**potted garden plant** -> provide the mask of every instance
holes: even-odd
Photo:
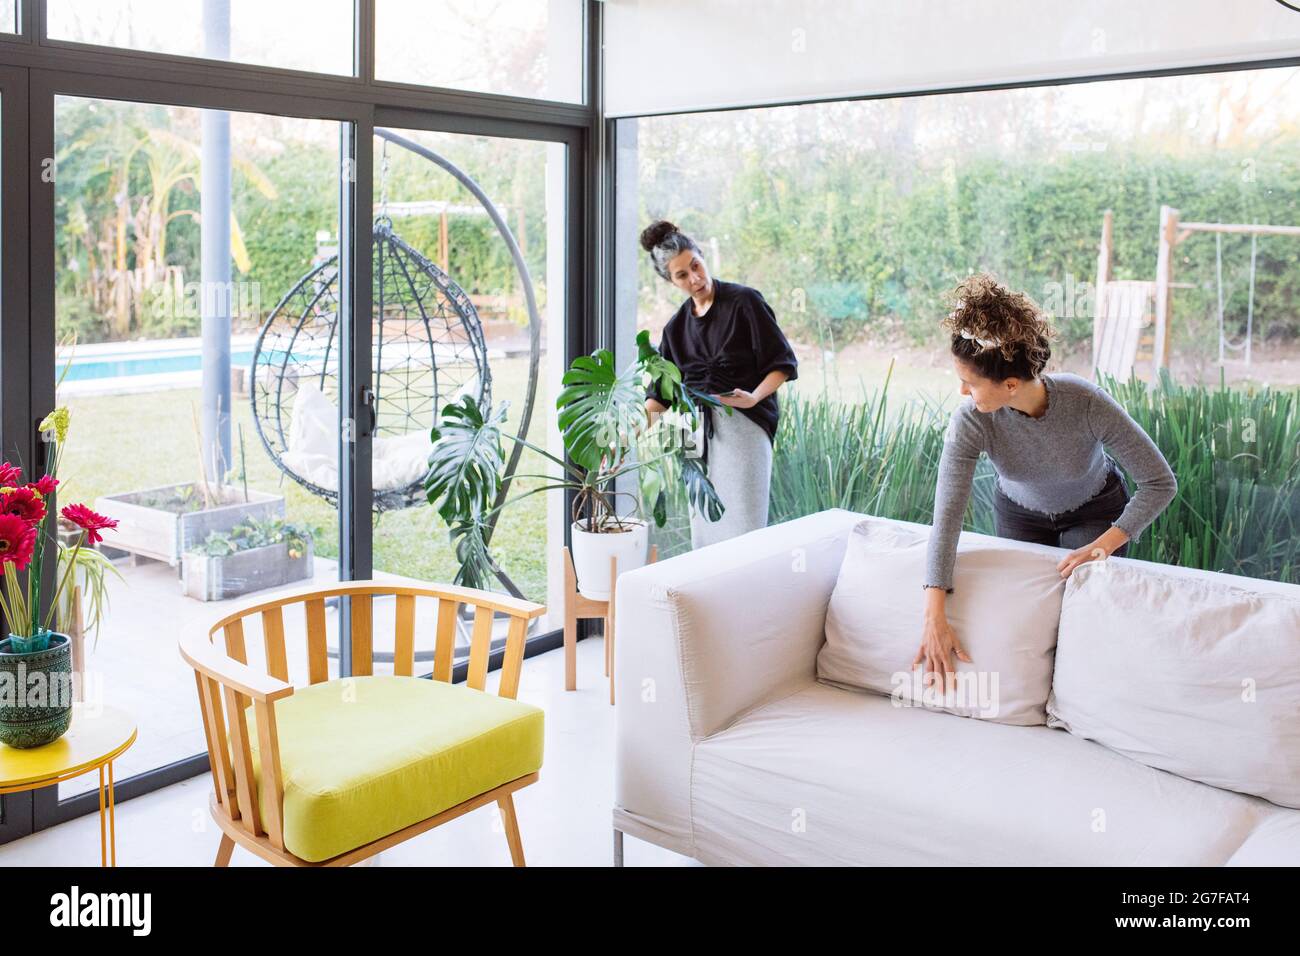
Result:
[[[47,506],[58,484],[57,473],[69,425],[69,411],[61,406],[39,424],[49,445],[46,473],[34,482],[23,483],[21,469],[5,461],[0,467],[0,603],[10,635],[0,643],[0,742],[16,748],[38,747],[59,738],[70,726],[73,695],[71,641],[67,634],[53,631],[50,626],[79,563],[78,556],[84,545],[102,541],[101,531],[116,527],[116,522],[77,503],[62,507],[60,515],[81,531],[66,561],[60,559],[55,517]],[[56,585],[49,602],[42,601],[42,566],[50,544],[55,547]]]
[[[732,414],[732,409],[710,396],[683,385],[680,370],[650,345],[648,331],[637,336],[638,357],[620,373],[608,349],[577,358],[562,378],[564,388],[556,400],[567,462],[517,436],[508,436],[561,469],[561,474],[533,476],[546,479],[542,485],[508,500],[499,501],[506,458],[501,441],[507,402],[486,414],[470,397],[446,407],[432,432],[433,444],[425,487],[428,499],[450,527],[460,566],[456,582],[482,588],[497,568],[487,548],[496,514],[503,508],[541,490],[574,489],[572,523],[573,556],[580,594],[597,601],[608,599],[610,556],[618,555],[620,570],[631,570],[645,563],[648,525],[643,502],[658,527],[666,522],[667,491],[673,481],[684,480],[690,502],[711,520],[720,518],[724,509],[699,458],[688,457],[686,437],[696,427],[701,402]],[[631,514],[619,514],[615,482],[623,475],[637,474],[639,492]],[[654,384],[670,403],[653,428],[645,428],[644,394]]]
[[[260,519],[246,518],[228,532],[212,531],[202,544],[184,555],[182,578],[186,595],[204,601],[222,600],[308,578],[313,574],[313,535],[309,528],[277,518]]]

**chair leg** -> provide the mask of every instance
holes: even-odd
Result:
[[[614,867],[619,868],[624,867],[624,833],[620,830],[614,829],[613,833]]]
[[[500,810],[512,859],[513,865],[517,867],[522,867],[526,866],[512,794],[507,794],[497,800]]]
[[[215,867],[228,867],[235,845],[231,837],[223,833],[214,864]]]

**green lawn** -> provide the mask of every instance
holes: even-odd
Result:
[[[94,497],[198,479],[199,447],[194,421],[201,398],[198,388],[131,394],[68,398],[73,421],[62,467],[63,501],[93,503]],[[432,581],[450,581],[457,568],[445,525],[431,507],[423,504],[401,511],[384,513],[375,520],[374,561],[376,569]],[[317,554],[337,558],[338,520],[334,508],[280,473],[256,434],[247,395],[234,400],[233,458],[236,475],[240,470],[239,430],[242,426],[248,488],[285,495],[288,519],[315,527]],[[504,511],[493,541],[495,555],[522,590],[533,600],[546,600],[545,495],[539,493]],[[506,399],[512,403],[508,424],[517,426],[526,384],[527,360],[511,358],[492,361],[494,403]],[[528,438],[541,445],[549,402],[540,382]],[[539,455],[526,450],[518,468],[521,473],[545,473]],[[537,479],[519,479],[512,485],[511,496],[541,484]]]

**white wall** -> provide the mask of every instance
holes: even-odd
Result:
[[[605,0],[606,112],[611,116],[763,104],[1174,67],[1300,55],[1300,15],[1273,0]]]

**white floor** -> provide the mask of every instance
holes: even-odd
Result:
[[[546,734],[544,763],[538,783],[517,793],[516,805],[527,862],[533,866],[612,866],[612,833],[614,710],[608,703],[608,684],[603,675],[602,642],[596,637],[578,643],[578,691],[563,691],[563,651],[559,649],[526,660],[518,697],[545,709]],[[220,836],[206,809],[212,786],[210,775],[203,775],[121,804],[116,811],[118,866],[206,866],[212,863]],[[511,858],[495,807],[480,809],[381,854],[376,863],[381,866],[508,866]],[[99,816],[90,814],[0,847],[0,867],[99,864]],[[624,840],[626,866],[691,866],[697,862],[629,837]],[[231,865],[267,865],[237,847]]]

